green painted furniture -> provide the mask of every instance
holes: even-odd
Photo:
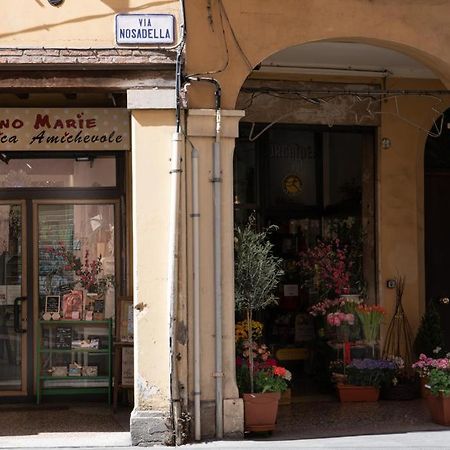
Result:
[[[106,394],[109,405],[111,401],[112,385],[112,319],[95,321],[77,320],[39,321],[37,334],[36,381],[37,404],[41,402],[43,396],[91,394]],[[81,367],[97,368],[97,375],[83,375],[79,376],[69,373],[69,364],[75,364]],[[73,349],[74,341],[94,342],[97,338],[99,343],[98,348],[77,347]],[[67,374],[59,372],[64,372],[64,367],[67,367]]]

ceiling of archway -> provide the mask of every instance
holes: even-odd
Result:
[[[366,44],[343,42],[315,42],[288,48],[277,53],[268,58],[261,63],[260,71],[293,72],[313,74],[332,74],[353,75],[357,73],[361,76],[372,76],[376,75],[397,77],[434,79],[438,78],[435,74],[420,62],[402,53],[392,50]]]

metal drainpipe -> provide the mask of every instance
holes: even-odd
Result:
[[[168,253],[168,293],[170,322],[169,324],[170,354],[171,405],[176,444],[181,443],[182,438],[180,435],[179,422],[181,415],[181,410],[177,369],[177,352],[176,347],[177,339],[177,335],[176,331],[177,327],[178,269],[179,254],[178,253],[178,222],[180,190],[180,182],[181,164],[180,151],[182,140],[182,134],[174,131],[172,139],[172,153],[171,153],[170,182],[169,224],[168,229],[169,234]]]
[[[199,222],[200,218],[199,203],[199,190],[198,183],[199,178],[198,174],[199,170],[199,153],[197,149],[193,147],[191,156],[192,166],[192,208],[193,242],[193,285],[194,319],[194,434],[196,442],[201,440],[201,368],[200,363],[201,359],[200,328],[200,267],[199,236]]]
[[[181,405],[179,381],[177,369],[177,324],[178,302],[178,277],[179,245],[179,208],[181,184],[181,148],[182,144],[181,121],[181,108],[180,93],[182,82],[183,52],[186,39],[186,24],[184,0],[180,0],[180,6],[182,21],[180,28],[180,41],[177,46],[176,68],[175,72],[176,84],[175,100],[176,104],[176,129],[172,137],[171,163],[170,168],[170,186],[168,238],[168,291],[169,315],[170,379],[171,413],[175,445],[181,445],[184,439],[181,428]]]
[[[216,363],[215,367],[216,387],[216,435],[219,439],[223,438],[223,378],[222,333],[222,266],[221,262],[222,256],[221,245],[222,241],[221,222],[221,185],[222,181],[221,174],[221,165],[220,161],[221,155],[220,147],[221,125],[221,118],[220,103],[216,110],[216,139],[213,148],[213,180],[214,208],[214,269],[215,291],[215,345]]]
[[[221,226],[221,165],[220,161],[221,153],[221,148],[220,144],[221,136],[221,88],[219,82],[213,78],[198,76],[188,76],[184,79],[188,81],[207,82],[215,85],[215,106],[216,114],[215,141],[213,145],[213,169],[212,173],[214,220],[213,224],[214,230],[214,270],[215,314],[215,385],[216,409],[215,413],[216,425],[216,438],[223,439],[223,375],[222,326],[222,266],[221,261],[222,257],[221,244],[222,239]]]

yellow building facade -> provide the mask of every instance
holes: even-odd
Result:
[[[108,140],[100,147],[67,146],[58,140],[40,148],[5,142],[1,148],[7,178],[11,160],[60,157],[87,158],[93,168],[99,163],[103,151],[116,159],[116,188],[94,180],[77,192],[63,189],[47,191],[40,185],[35,197],[29,185],[1,184],[3,205],[22,205],[34,217],[27,222],[27,265],[35,269],[23,269],[20,295],[34,305],[56,292],[40,291],[39,284],[48,272],[40,270],[39,204],[63,201],[78,205],[115,204],[115,222],[107,224],[115,230],[115,297],[134,299],[134,408],[131,418],[131,434],[135,446],[186,440],[243,436],[243,407],[235,380],[233,233],[237,203],[233,161],[236,139],[245,139],[243,130],[256,124],[256,131],[282,124],[325,133],[334,128],[372,133],[371,177],[363,187],[363,219],[370,234],[364,257],[370,268],[368,291],[371,303],[381,304],[391,315],[395,306],[395,292],[386,283],[400,274],[406,278],[404,306],[414,332],[418,328],[435,271],[425,252],[446,243],[426,239],[424,202],[426,178],[425,148],[434,135],[449,136],[449,117],[442,114],[450,107],[450,61],[448,22],[450,5],[443,1],[325,0],[208,1],[80,0],[53,6],[46,0],[19,3],[5,0],[0,37],[0,101],[12,123],[13,111],[61,115],[63,110],[88,115],[101,108],[103,112],[93,126],[112,126],[116,134],[128,133],[129,144],[114,148]],[[38,338],[35,330],[21,340],[28,367],[22,366],[14,388],[5,389],[4,396],[35,396],[37,388],[34,365]],[[22,321],[30,331],[39,328],[40,306],[22,307]],[[105,239],[95,240],[96,257],[104,255],[112,238]],[[83,250],[84,240],[70,237],[72,252]],[[128,122],[119,126],[116,110],[127,113]],[[115,317],[117,329],[120,305],[116,299]],[[107,212],[90,211],[91,219]],[[63,128],[53,123],[44,130]],[[160,14],[168,20],[158,26]]]

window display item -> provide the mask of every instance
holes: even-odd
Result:
[[[81,348],[99,349],[99,339],[76,339],[78,340],[73,340],[71,345],[72,349]]]
[[[68,375],[68,370],[67,366],[53,366],[49,371],[53,377],[64,377]]]
[[[67,349],[71,349],[72,345],[72,327],[58,327],[57,329],[56,327],[55,340],[55,348],[60,350]]]
[[[71,292],[64,295],[62,301],[62,308],[63,316],[64,320],[79,320],[82,318],[83,308],[83,291],[79,290],[72,290]]]
[[[44,313],[42,317],[45,320],[59,320],[61,316],[60,315],[60,309],[61,303],[59,295],[48,295],[45,299],[45,308]]]
[[[69,370],[68,375],[71,376],[81,376],[81,367],[78,363],[74,362],[75,363],[69,364]]]
[[[82,369],[82,376],[90,377],[97,376],[98,376],[98,367],[96,366],[83,366]]]

